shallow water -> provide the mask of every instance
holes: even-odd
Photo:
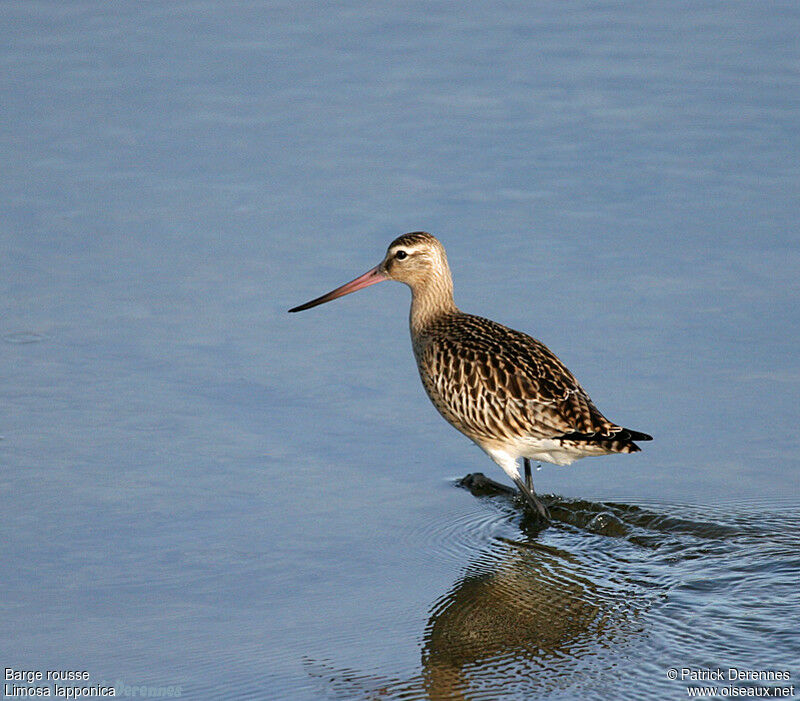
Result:
[[[787,670],[798,683],[798,574],[798,357],[800,13],[795,3],[478,4],[344,3],[323,12],[314,4],[201,1],[145,4],[80,1],[0,4],[0,259],[2,263],[0,473],[0,665],[22,669],[82,669],[131,696],[135,687],[178,688],[186,698],[686,698],[687,681],[667,679],[669,668]],[[449,251],[459,306],[536,335],[564,359],[609,418],[656,436],[639,455],[601,458],[535,472],[537,490],[552,497],[555,526],[539,532],[504,493],[472,494],[455,480],[477,470],[502,480],[500,471],[436,415],[419,385],[407,335],[407,290],[386,284],[296,316],[286,310],[366,271],[397,234],[422,227],[439,235]]]
[[[464,570],[448,592],[431,605],[421,640],[421,672],[410,679],[387,678],[309,660],[309,672],[329,695],[339,698],[541,698],[681,698],[688,683],[670,680],[666,674],[677,660],[688,660],[713,668],[774,670],[796,672],[799,634],[792,616],[798,601],[796,578],[800,524],[791,507],[772,504],[767,514],[757,505],[739,506],[711,522],[704,510],[680,504],[645,506],[549,499],[555,525],[544,531],[522,514],[507,496],[490,505],[483,517],[460,524],[466,537],[433,553],[461,560]],[[787,687],[789,683],[749,683],[755,687]],[[768,644],[753,649],[754,631]],[[762,617],[768,607],[776,615]]]

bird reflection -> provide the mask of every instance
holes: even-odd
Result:
[[[596,585],[576,571],[574,559],[568,553],[529,542],[500,542],[477,562],[433,608],[426,631],[422,659],[424,686],[430,699],[466,699],[468,690],[496,684],[502,678],[543,689],[557,685],[560,678],[585,651],[596,647],[598,638],[609,625],[610,619],[608,603]]]
[[[324,678],[329,691],[341,698],[467,699],[513,695],[526,698],[567,686],[594,666],[589,659],[610,646],[610,637],[623,628],[632,607],[619,588],[611,587],[592,571],[591,562],[583,557],[537,541],[542,523],[535,519],[516,524],[523,530],[521,540],[495,539],[469,563],[463,575],[431,608],[422,639],[422,672],[413,679],[381,679],[351,670],[334,670],[317,662],[306,664],[310,675]],[[480,476],[478,480],[461,482],[476,494],[487,495],[510,490]],[[559,503],[547,504],[558,514]]]

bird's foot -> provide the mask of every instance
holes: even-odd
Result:
[[[529,489],[528,486],[519,479],[514,479],[516,485],[528,504],[541,519],[547,522],[551,520],[550,514],[547,508],[536,495],[532,488]]]

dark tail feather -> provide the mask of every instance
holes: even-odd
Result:
[[[611,435],[598,433],[590,433],[572,432],[559,436],[560,439],[591,443],[595,444],[611,452],[626,453],[638,452],[642,449],[633,441],[649,441],[653,440],[651,435],[645,433],[628,429],[623,429],[617,433]]]
[[[650,435],[642,432],[636,431],[629,429],[624,429],[623,434],[627,434],[624,436],[631,440],[636,441],[652,441],[653,437]]]
[[[629,429],[623,429],[613,434],[605,434],[598,432],[589,433],[575,432],[567,433],[557,437],[560,439],[565,440],[595,442],[623,441],[649,441],[653,440],[651,435]]]

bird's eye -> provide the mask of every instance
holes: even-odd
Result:
[[[403,250],[398,250],[395,256],[396,259],[401,260],[407,258],[407,252]]]

